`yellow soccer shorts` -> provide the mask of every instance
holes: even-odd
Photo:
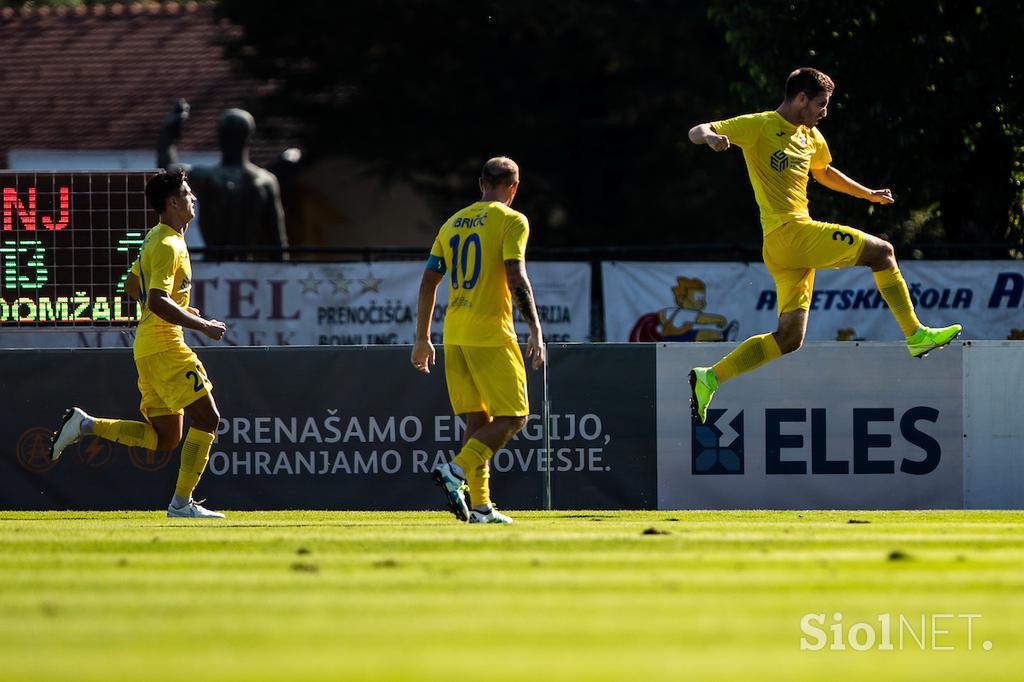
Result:
[[[138,386],[141,396],[140,411],[147,420],[153,417],[183,413],[183,408],[212,391],[213,386],[201,362],[193,351],[186,346],[182,345],[147,356],[135,359],[138,375]]]
[[[770,232],[764,239],[763,250],[764,262],[776,285],[777,292],[778,314],[810,308],[815,270],[848,267],[856,265],[864,248],[866,233],[851,227],[806,219],[791,221]]]
[[[505,416],[525,416],[529,414],[525,364],[517,342],[510,339],[502,346],[466,346],[444,344],[444,366],[449,395],[454,413],[484,412],[492,417]]]

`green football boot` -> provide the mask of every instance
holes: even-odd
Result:
[[[690,405],[693,417],[701,424],[705,423],[707,415],[707,409],[718,386],[718,381],[712,367],[696,367],[689,372],[689,382],[691,389]]]
[[[959,323],[945,327],[939,328],[932,328],[923,326],[913,335],[906,340],[907,347],[911,356],[919,358],[923,357],[930,351],[946,345],[955,339],[961,333],[962,327]]]

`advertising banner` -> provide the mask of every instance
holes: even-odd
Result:
[[[973,343],[964,349],[964,414],[965,507],[976,509],[1024,509],[1024,421],[1021,417],[1024,398],[1024,341],[985,341]]]
[[[955,344],[920,360],[910,358],[905,348],[893,343],[852,343],[847,345],[813,344],[720,386],[709,409],[707,423],[699,426],[690,418],[688,369],[713,364],[735,344],[663,344],[658,346],[658,506],[662,509],[878,509],[964,508],[963,475],[962,345]]]
[[[736,341],[777,328],[777,304],[774,283],[763,264],[679,262],[675,263],[633,262],[604,262],[602,268],[606,333],[608,341]],[[1024,261],[909,261],[899,264],[922,323],[932,326],[962,323],[964,339],[997,339],[1024,338]],[[835,270],[818,270],[815,274],[814,291],[807,332],[807,341],[900,340],[902,335],[876,288],[870,270],[860,267]]]
[[[347,263],[222,263],[194,262],[191,302],[208,319],[219,319],[229,327],[224,342],[213,342],[201,334],[186,331],[186,342],[193,346],[225,344],[235,346],[411,344],[414,339],[417,298],[424,262]],[[591,272],[589,263],[530,261],[528,271],[547,342],[580,342],[589,339]],[[81,330],[40,333],[23,331],[0,333],[0,347],[15,348],[94,347],[130,347],[133,339],[132,330]],[[440,282],[432,327],[434,343],[440,343],[448,298],[447,281]],[[514,309],[517,331],[525,343],[528,329]]]
[[[436,366],[427,376],[412,369],[407,345],[363,348],[202,348],[197,350],[214,384],[214,396],[223,418],[198,493],[219,509],[443,509],[442,497],[428,476],[434,465],[454,456],[461,446],[465,425],[452,415],[444,380],[442,347]],[[87,349],[81,350],[0,352],[0,389],[5,397],[5,418],[0,424],[0,509],[160,509],[169,501],[178,468],[178,453],[148,452],[89,437],[67,449],[57,463],[49,460],[49,438],[65,408],[76,404],[94,415],[139,420],[135,367],[128,349]],[[551,347],[549,374],[551,410],[552,488],[557,509],[631,509],[652,508],[656,502],[654,348],[649,346],[608,350],[614,364],[598,373],[595,348]],[[543,372],[527,370],[531,412],[525,428],[492,458],[492,497],[503,509],[542,508],[546,461],[542,423]],[[639,398],[623,408],[620,394],[612,386],[637,386]]]

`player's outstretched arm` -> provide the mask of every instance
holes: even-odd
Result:
[[[198,331],[214,340],[220,340],[226,332],[226,327],[224,323],[214,320],[207,320],[183,308],[173,301],[165,291],[158,289],[150,289],[147,304],[150,310],[156,315],[167,322],[186,328]]]
[[[819,183],[832,190],[884,205],[895,203],[890,189],[871,189],[864,186],[847,176],[833,166],[829,165],[824,168],[812,169],[813,176]]]
[[[542,331],[534,299],[532,288],[527,275],[524,261],[516,260],[505,260],[505,266],[507,282],[513,299],[523,319],[529,326],[529,335],[527,343],[527,357],[532,359],[531,367],[535,370],[541,366],[545,359],[545,351]]]
[[[417,303],[416,334],[411,359],[413,366],[420,372],[429,373],[429,366],[436,363],[435,350],[430,340],[430,331],[432,318],[436,297],[436,290],[445,273],[426,268],[422,276]]]
[[[695,126],[689,131],[689,138],[692,143],[697,144],[706,144],[715,151],[726,151],[730,146],[730,142],[728,137],[724,135],[719,135],[714,132],[709,123],[703,123]]]

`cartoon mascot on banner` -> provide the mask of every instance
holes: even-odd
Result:
[[[704,312],[706,304],[706,285],[702,280],[694,278],[678,277],[676,286],[672,289],[676,306],[645,314],[640,317],[632,328],[629,337],[629,342],[681,342],[704,341],[731,341],[737,338],[739,327],[738,321],[734,320],[730,322],[723,316]]]

